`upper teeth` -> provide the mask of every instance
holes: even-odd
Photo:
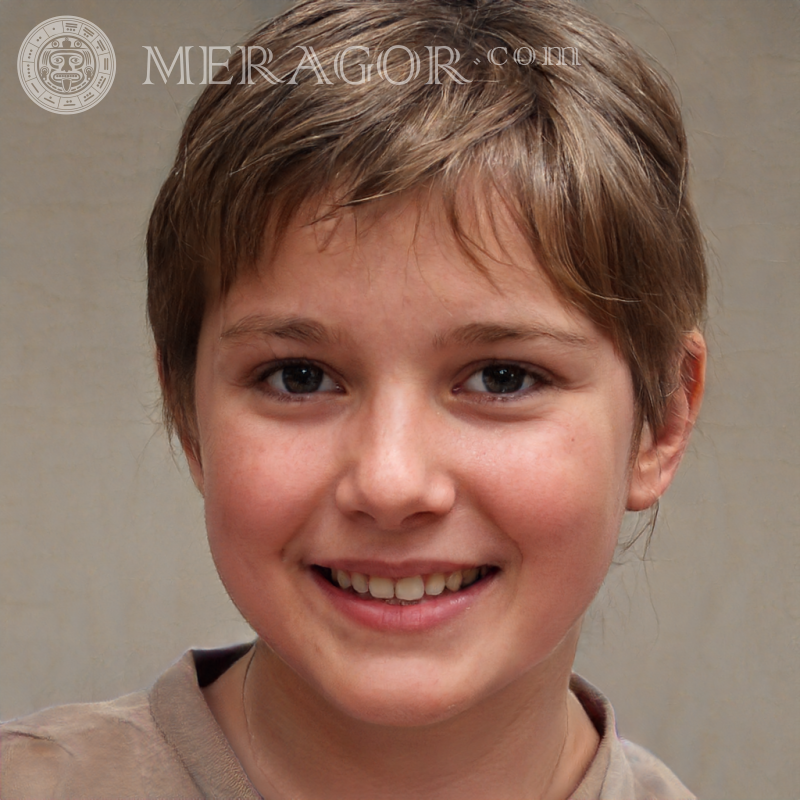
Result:
[[[351,588],[360,594],[368,594],[377,599],[390,600],[396,598],[403,601],[419,601],[424,595],[435,596],[440,595],[446,588],[453,592],[470,585],[488,573],[489,566],[473,567],[446,573],[437,572],[426,576],[418,575],[396,579],[336,569],[331,570],[332,579],[343,589]]]

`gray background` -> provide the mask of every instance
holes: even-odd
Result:
[[[189,645],[214,646],[250,635],[217,580],[203,536],[202,508],[180,456],[173,457],[157,424],[157,393],[144,314],[143,234],[150,205],[167,169],[195,87],[156,82],[145,87],[145,45],[158,46],[170,60],[178,45],[232,45],[276,7],[264,2],[61,0],[0,3],[0,177],[2,181],[0,303],[0,717],[7,718],[53,703],[108,698],[147,684]],[[620,732],[657,752],[694,791],[708,798],[751,800],[799,797],[798,574],[798,271],[798,4],[790,0],[594,0],[585,4],[635,41],[673,74],[684,107],[694,161],[693,188],[711,251],[713,292],[708,333],[712,359],[702,420],[678,480],[665,501],[648,561],[629,556],[613,569],[587,620],[577,668],[610,695],[618,711]],[[110,95],[84,115],[58,116],[39,109],[24,95],[16,76],[17,50],[30,29],[51,16],[83,16],[100,26],[115,45],[118,72]]]

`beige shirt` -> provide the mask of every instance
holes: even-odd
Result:
[[[205,702],[200,688],[214,681],[252,646],[242,645],[230,649],[189,651],[161,676],[149,692],[138,692],[107,702],[55,707],[0,726],[0,799],[5,800],[45,800],[49,798],[139,798],[166,800],[170,798],[235,798],[239,800],[260,800]],[[663,763],[641,747],[617,738],[613,711],[607,700],[589,684],[574,675],[571,687],[601,734],[601,744],[583,779],[569,800],[695,800],[693,796]]]

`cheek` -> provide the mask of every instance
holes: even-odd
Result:
[[[296,592],[296,581],[302,566],[290,557],[292,547],[303,541],[304,532],[314,529],[325,506],[324,497],[330,482],[322,455],[325,448],[305,446],[306,438],[260,420],[243,423],[240,418],[218,428],[219,436],[209,436],[204,443],[204,492],[206,525],[210,550],[220,578],[234,604],[262,638],[276,648],[291,637],[292,626],[302,624],[291,601]],[[281,615],[270,614],[265,620],[265,609],[283,608]]]
[[[324,455],[325,443],[318,440],[311,447],[310,437],[299,435],[296,431],[259,420],[247,422],[233,420],[219,427],[220,435],[210,437],[204,450],[205,510],[210,544],[218,562],[232,556],[255,566],[260,560],[254,556],[277,555],[322,506],[329,482]]]
[[[610,428],[606,433],[590,426],[555,426],[535,428],[529,436],[512,436],[496,443],[491,457],[473,465],[483,476],[478,484],[482,486],[480,503],[496,527],[515,542],[523,570],[535,567],[540,576],[550,575],[560,582],[588,581],[587,591],[593,595],[605,574],[616,544],[625,504],[627,451]]]
[[[605,433],[596,426],[564,424],[535,423],[525,432],[516,431],[486,440],[482,449],[473,451],[466,480],[474,489],[473,498],[477,511],[499,539],[508,543],[509,563],[501,565],[507,573],[507,612],[499,641],[508,643],[507,655],[510,666],[508,675],[547,659],[571,635],[602,584],[614,553],[624,508],[627,451],[610,426]]]

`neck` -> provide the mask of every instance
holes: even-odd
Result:
[[[423,796],[435,800],[455,798],[555,800],[569,796],[593,757],[598,741],[596,731],[567,686],[574,645],[563,660],[567,667],[544,675],[533,671],[471,708],[441,722],[422,726],[383,726],[358,720],[342,712],[316,693],[260,640],[255,650],[204,691],[210,706],[254,786],[266,797],[333,798],[388,800]]]

